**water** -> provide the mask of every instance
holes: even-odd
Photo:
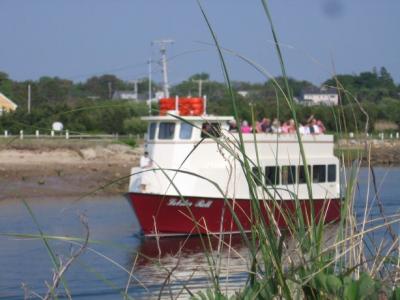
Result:
[[[85,237],[85,230],[80,220],[81,214],[86,216],[89,227],[90,239],[100,243],[91,243],[85,253],[76,260],[66,274],[66,281],[74,299],[115,299],[121,298],[129,280],[129,273],[134,264],[133,276],[130,283],[128,292],[132,297],[145,299],[156,298],[161,289],[163,295],[167,295],[170,291],[176,294],[187,284],[191,290],[202,289],[208,284],[207,265],[199,238],[172,238],[162,239],[159,243],[154,239],[142,240],[138,235],[140,227],[129,204],[123,196],[104,198],[98,197],[77,202],[73,199],[29,199],[28,202],[43,232],[47,235],[58,236]],[[53,264],[41,239],[32,239],[0,236],[0,299],[23,299],[25,294],[34,297],[34,293],[44,296],[47,290],[46,283],[52,283]],[[38,234],[37,226],[22,202],[14,200],[0,201],[0,233],[17,234]],[[221,261],[222,286],[228,288],[242,284],[247,266],[246,251],[237,236],[232,242],[237,252],[222,250]],[[376,168],[377,187],[387,215],[399,211],[400,195],[400,168]],[[60,258],[65,262],[73,251],[77,250],[78,246],[65,241],[53,241],[49,243]],[[360,174],[357,196],[360,200],[356,207],[359,217],[363,214],[368,172],[363,168]],[[371,211],[373,216],[378,216],[379,210],[374,206]],[[139,251],[152,259],[135,256]],[[374,201],[374,193],[371,189],[370,200]],[[167,272],[176,269],[170,278]],[[177,255],[181,245],[184,245],[181,253]],[[219,245],[213,240],[213,249]],[[184,290],[181,298],[188,297]],[[64,289],[57,290],[62,294]]]

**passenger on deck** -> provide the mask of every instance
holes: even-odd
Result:
[[[317,120],[316,123],[320,130],[320,133],[323,134],[325,133],[326,129],[322,121],[321,120]]]
[[[237,124],[235,120],[231,120],[230,122],[229,120],[229,132],[237,133],[238,131],[238,129]]]
[[[285,134],[289,133],[289,126],[288,122],[284,122],[281,127],[280,130],[281,133]]]
[[[310,131],[309,126],[306,125],[305,127],[303,124],[299,123],[299,133],[305,135],[311,134],[310,133]]]
[[[271,128],[271,132],[274,133],[280,133],[281,131],[281,126],[280,121],[276,118],[275,118],[272,123]]]
[[[289,134],[293,134],[296,133],[296,127],[295,123],[293,119],[289,119],[288,123],[287,121],[288,125],[288,132]]]
[[[145,151],[143,156],[141,156],[140,161],[140,167],[142,170],[146,170],[151,168],[152,166],[152,161],[149,155],[148,151]],[[141,192],[145,192],[147,187],[150,183],[149,177],[149,173],[148,171],[146,172],[141,173],[141,183],[140,188]]]
[[[257,121],[256,123],[255,130],[256,133],[261,133],[262,131],[261,124],[262,126],[262,119],[261,121]]]
[[[252,129],[252,128],[245,119],[242,123],[241,128],[241,132],[244,133],[251,133]]]
[[[262,132],[269,133],[272,131],[271,126],[271,120],[267,118],[263,118],[263,119],[260,125],[261,129]]]

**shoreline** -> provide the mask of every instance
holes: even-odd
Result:
[[[346,165],[350,165],[353,160],[362,158],[362,166],[400,166],[400,140],[392,139],[394,140],[359,140],[349,139],[347,140],[340,140],[335,143],[335,155],[342,158]]]
[[[126,145],[114,144],[105,145],[95,145],[88,148],[66,149],[62,148],[48,149],[0,149],[0,201],[6,199],[14,199],[46,197],[81,197],[85,195],[113,195],[127,193],[130,169],[138,164],[139,158],[142,153],[142,148],[132,148]]]

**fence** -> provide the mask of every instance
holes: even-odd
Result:
[[[35,134],[25,134],[23,130],[20,130],[18,134],[13,134],[6,129],[0,138],[18,138],[22,140],[25,139],[75,139],[98,140],[108,140],[131,139],[133,138],[138,139],[142,139],[143,135],[136,134],[136,135],[129,134],[127,135],[119,135],[118,133],[114,134],[89,134],[71,133],[67,130],[57,132],[52,130],[48,133],[42,133],[38,130],[35,131]]]
[[[357,134],[352,133],[354,132],[350,132],[347,136],[347,138],[351,139],[360,140],[370,139],[387,140],[391,140],[395,139],[399,140],[400,138],[400,133],[398,132],[393,132],[387,133],[381,132],[377,133]]]

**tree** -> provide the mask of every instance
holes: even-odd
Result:
[[[121,80],[114,75],[107,74],[99,77],[95,76],[90,78],[84,83],[83,88],[85,90],[92,96],[96,96],[102,99],[111,99],[112,96],[115,90],[127,90],[127,85]]]
[[[9,78],[8,74],[0,71],[0,92],[7,96],[11,98],[13,97],[12,88],[12,82]]]

